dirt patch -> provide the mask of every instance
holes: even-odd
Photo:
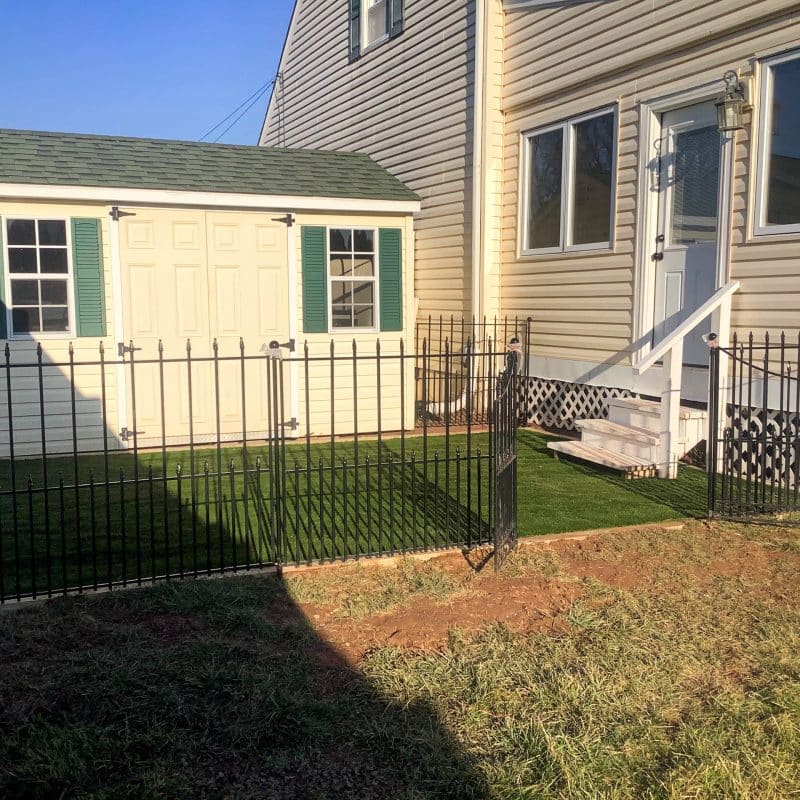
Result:
[[[145,627],[155,634],[159,641],[168,646],[175,644],[192,636],[203,629],[202,621],[196,617],[185,616],[174,614],[153,614],[142,621]]]
[[[491,623],[503,623],[519,633],[542,632],[560,632],[569,627],[563,617],[581,592],[577,583],[532,576],[505,580],[500,578],[484,582],[469,594],[444,603],[425,597],[416,599],[401,609],[357,620],[336,618],[330,608],[321,606],[303,607],[315,629],[350,662],[355,662],[372,650],[387,646],[406,647],[418,650],[439,650],[445,646],[450,631],[456,628],[472,633]]]

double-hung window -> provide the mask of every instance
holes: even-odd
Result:
[[[330,329],[373,329],[377,327],[376,292],[376,233],[375,229],[330,228],[329,233],[329,265]]]
[[[357,60],[363,52],[385,40],[398,36],[404,29],[404,0],[349,0],[349,61]]]
[[[6,261],[8,273],[6,291],[7,305],[10,309],[10,333],[15,336],[43,333],[63,334],[70,332],[70,293],[71,275],[67,239],[67,225],[65,220],[12,218],[6,220],[5,230]]]
[[[757,160],[755,217],[754,233],[762,234],[800,233],[800,51],[762,61],[760,105],[759,151]]]
[[[616,109],[607,109],[534,131],[524,135],[521,237],[521,254],[549,253],[575,250],[611,248],[613,230],[616,164]]]

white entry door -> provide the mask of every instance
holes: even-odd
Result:
[[[722,143],[713,103],[701,103],[662,114],[657,232],[653,256],[656,264],[655,283],[654,345],[664,338],[714,293],[718,286],[718,245],[721,147]],[[701,337],[710,331],[710,320],[705,320],[684,341],[684,364],[705,367],[708,362],[708,350]]]

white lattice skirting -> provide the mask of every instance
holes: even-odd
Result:
[[[534,424],[544,428],[565,431],[575,431],[575,419],[607,419],[608,401],[613,398],[630,397],[634,394],[630,390],[580,384],[532,377],[522,377],[521,382],[522,397],[521,401],[522,409],[528,424]]]

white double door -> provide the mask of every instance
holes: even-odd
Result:
[[[716,111],[713,103],[702,103],[662,113],[658,175],[658,207],[655,239],[651,256],[655,264],[655,295],[653,345],[662,340],[713,294],[718,287],[718,250],[722,137],[717,126]],[[684,341],[684,364],[705,367],[708,362],[708,349],[701,337],[710,331],[710,320],[705,320]]]

